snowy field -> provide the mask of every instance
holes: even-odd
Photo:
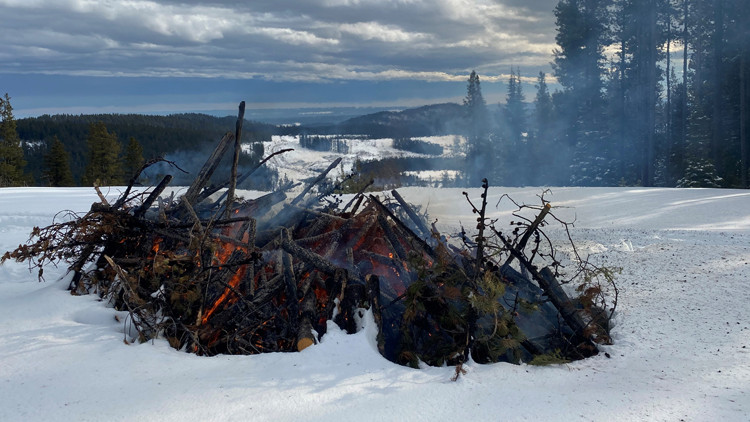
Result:
[[[343,158],[340,167],[329,174],[329,178],[341,177],[342,173],[348,173],[352,171],[356,160],[366,161],[397,157],[429,157],[429,155],[420,154],[397,149],[393,147],[394,140],[390,138],[370,139],[348,138],[344,136],[339,138],[350,147],[349,152],[345,154],[329,151],[317,151],[300,147],[299,136],[284,136],[274,135],[271,142],[264,142],[265,155],[281,150],[291,148],[295,150],[275,156],[268,162],[268,166],[277,170],[280,176],[297,181],[316,176],[337,158]],[[461,154],[454,149],[460,149],[460,145],[465,143],[465,139],[456,135],[413,138],[442,146],[444,147],[443,157],[449,157]],[[438,180],[442,177],[442,172],[432,172],[435,174],[424,174],[423,179],[431,178]],[[247,144],[243,145],[245,151],[250,151],[251,145]]]
[[[621,294],[612,346],[603,348],[608,354],[564,365],[541,367],[508,364],[468,365],[468,373],[452,383],[453,368],[408,369],[386,361],[375,351],[373,323],[356,335],[346,336],[333,326],[320,344],[299,353],[240,356],[200,357],[171,349],[164,340],[138,345],[124,343],[124,317],[93,296],[73,297],[65,291],[68,279],[63,268],[46,268],[47,282],[40,283],[24,264],[6,263],[0,270],[0,421],[327,421],[647,421],[748,421],[750,416],[750,191],[613,188],[555,188],[548,197],[558,215],[576,221],[573,239],[598,264],[624,267],[618,279]],[[92,189],[0,188],[0,253],[25,241],[34,225],[48,225],[59,210],[86,211],[97,198]],[[473,218],[459,190],[400,189],[406,200],[426,206],[431,219],[448,233],[462,222],[472,227]],[[516,189],[491,188],[490,205],[506,192],[518,201],[537,204],[538,188]],[[507,220],[508,211],[501,203],[492,216]],[[551,235],[562,244],[562,232],[551,230]]]

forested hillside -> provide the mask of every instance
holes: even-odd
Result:
[[[199,151],[207,147],[213,147],[223,134],[234,129],[234,117],[219,117],[193,113],[163,116],[127,114],[69,115],[44,115],[39,117],[19,119],[16,121],[19,138],[24,141],[27,164],[25,171],[33,176],[35,184],[45,184],[43,175],[45,166],[44,159],[56,137],[62,144],[70,155],[70,166],[74,179],[80,183],[87,163],[89,151],[87,143],[91,125],[102,122],[110,133],[114,134],[124,153],[131,137],[142,146],[142,154],[145,159],[168,155],[177,151]],[[268,140],[275,129],[271,126],[248,121],[243,138],[247,143]]]

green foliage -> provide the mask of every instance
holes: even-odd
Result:
[[[416,269],[416,280],[408,287],[405,302],[406,306],[401,329],[403,351],[400,356],[401,363],[413,366],[420,362],[438,366],[445,364],[454,365],[466,358],[465,353],[469,336],[474,338],[471,350],[472,358],[479,363],[485,363],[502,361],[520,363],[522,356],[521,342],[526,338],[515,322],[513,312],[502,307],[502,299],[506,292],[506,285],[493,271],[487,270],[473,283],[469,282],[470,278],[456,266],[444,261],[430,264],[421,256],[412,253],[409,258],[410,269]],[[475,316],[477,321],[472,329],[471,320]]]
[[[535,356],[530,362],[528,362],[529,365],[542,366],[565,364],[570,362],[570,360],[562,356],[562,355],[559,349],[552,352]]]
[[[610,321],[617,303],[619,292],[615,283],[616,275],[622,273],[622,267],[590,267],[584,265],[581,273],[582,279],[576,288],[579,295],[576,299],[580,307],[590,319],[586,334],[599,343],[611,344],[610,329],[611,331]]]
[[[82,181],[84,185],[115,185],[122,184],[122,169],[119,155],[120,151],[120,145],[117,140],[116,134],[108,132],[106,127],[103,122],[90,124],[89,134],[87,139],[88,149],[88,163],[86,167]]]
[[[55,136],[48,152],[45,156],[44,161],[45,163],[44,178],[50,186],[57,187],[75,186],[75,182],[72,175],[69,163],[69,154],[60,140]]]
[[[123,180],[130,180],[137,171],[141,169],[145,161],[143,154],[143,148],[139,142],[134,137],[130,137],[126,148],[125,155],[123,158]]]
[[[421,255],[411,253],[408,260],[411,268],[416,269],[416,280],[408,287],[404,302],[406,306],[403,316],[401,331],[402,351],[399,355],[399,362],[414,367],[421,361],[433,366],[458,363],[463,355],[467,333],[467,313],[468,307],[460,285],[465,276],[455,268],[439,262],[430,265]]]
[[[709,160],[703,159],[695,159],[689,161],[688,167],[685,170],[685,175],[677,183],[677,187],[688,188],[716,188],[721,187],[722,178],[718,176],[715,166]]]
[[[9,95],[7,93],[0,100],[0,187],[9,186],[19,186],[29,182],[28,178],[24,175],[23,170],[26,164],[23,150],[20,139],[17,132],[17,126],[12,112],[12,108]]]
[[[506,286],[494,272],[487,270],[477,281],[476,290],[471,290],[468,298],[471,305],[476,311],[478,317],[476,330],[474,348],[471,355],[479,363],[496,362],[501,360],[520,364],[521,358],[521,343],[526,337],[515,323],[513,313],[502,306],[501,302],[506,290]]]
[[[229,128],[234,128],[236,117],[221,118],[202,114],[175,114],[166,116],[150,115],[123,114],[71,115],[45,115],[17,120],[19,138],[29,143],[34,144],[42,142],[50,144],[55,135],[61,141],[70,155],[70,166],[75,180],[81,180],[89,159],[87,140],[91,123],[103,122],[110,132],[116,133],[118,142],[125,147],[130,137],[137,139],[143,149],[143,158],[166,157],[178,151],[188,151],[192,152],[212,148]],[[243,131],[243,143],[252,142],[254,151],[260,148],[262,157],[262,142],[268,142],[278,129],[272,126],[254,122],[246,122]],[[26,150],[28,164],[25,169],[38,180],[43,180],[45,151]]]

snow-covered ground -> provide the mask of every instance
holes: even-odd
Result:
[[[354,137],[336,137],[349,146],[349,152],[345,154],[329,151],[322,152],[300,147],[299,136],[283,135],[285,136],[274,135],[271,141],[263,143],[266,155],[285,149],[291,148],[295,150],[273,157],[267,165],[278,170],[280,176],[297,181],[316,176],[338,157],[343,158],[339,168],[328,174],[330,178],[342,177],[344,173],[351,172],[357,159],[364,161],[376,160],[395,157],[429,157],[426,155],[400,150],[393,147],[394,140],[390,138],[370,139],[365,139]],[[444,148],[443,157],[460,155],[461,146],[466,140],[462,137],[453,135],[443,136],[420,137],[416,139],[440,145]],[[410,172],[420,177],[420,173],[425,173],[422,178],[427,179],[431,178],[438,179],[442,177],[441,172]],[[247,143],[244,150],[248,150],[252,147]],[[452,177],[456,175],[451,171]]]
[[[453,368],[408,369],[386,361],[375,351],[373,323],[357,334],[347,336],[332,325],[321,343],[300,353],[241,356],[200,357],[171,349],[164,340],[138,345],[123,342],[124,317],[94,296],[76,297],[68,295],[64,268],[45,270],[47,282],[40,283],[24,264],[6,263],[0,270],[0,421],[89,421],[146,420],[173,421],[382,421],[386,420],[633,421],[747,421],[750,414],[750,191],[611,188],[554,188],[548,198],[559,216],[577,220],[573,239],[596,263],[624,267],[618,281],[621,292],[613,344],[597,357],[564,365],[544,367],[469,363],[467,375],[452,383]],[[0,188],[0,253],[25,241],[34,225],[48,225],[59,210],[86,211],[97,198],[92,189]],[[471,224],[474,219],[459,190],[406,188],[399,191],[408,201],[425,205],[429,214],[444,231],[454,230],[460,222]],[[541,189],[491,189],[490,205],[506,192],[518,201],[537,204]],[[508,208],[504,200],[492,215],[507,220]],[[562,243],[563,232],[552,230],[550,235]]]

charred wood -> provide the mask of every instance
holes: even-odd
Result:
[[[346,213],[346,210],[353,204],[357,201],[361,203],[363,197],[363,193],[371,186],[374,184],[374,179],[370,179],[370,181],[361,188],[350,200],[343,208],[341,211],[342,213]],[[358,207],[357,205],[351,213],[353,215]]]
[[[171,175],[166,175],[135,211],[134,216],[139,218],[143,216],[153,204],[160,196],[172,180],[173,176]]]
[[[291,204],[295,205],[300,202],[309,191],[316,185],[325,178],[330,171],[334,168],[339,165],[343,158],[339,157],[330,164],[327,168],[305,187],[301,193],[296,197],[292,200]]]
[[[421,233],[424,238],[428,238],[431,236],[431,232],[424,223],[423,219],[419,218],[416,214],[411,207],[395,189],[390,192],[400,205],[415,226]]]
[[[529,226],[519,242],[515,248],[519,251],[523,251],[525,248],[528,241],[534,232],[535,232],[551,209],[551,204],[547,203],[542,210],[535,219]],[[504,266],[509,266],[515,258],[515,255],[511,254],[507,259],[503,265]]]
[[[237,171],[241,149],[241,139],[245,110],[245,103],[243,100],[239,105],[238,117],[236,123],[234,141],[234,152],[231,170],[230,183],[227,192],[227,198],[225,207],[227,217],[228,217],[235,199],[235,191],[237,183]]]
[[[183,197],[188,203],[195,204],[199,195],[210,179],[220,162],[225,153],[234,139],[234,134],[227,132],[219,142],[216,148],[208,159]]]

